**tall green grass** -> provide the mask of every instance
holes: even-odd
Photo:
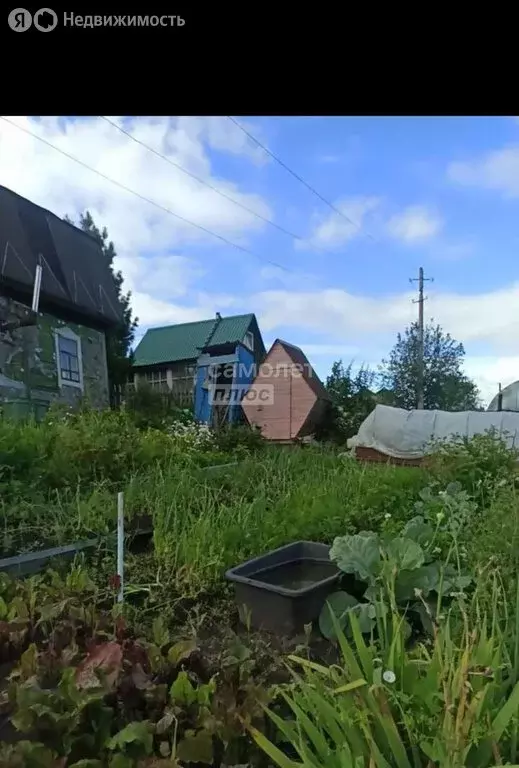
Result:
[[[293,684],[279,688],[285,711],[266,710],[278,731],[276,742],[269,741],[264,734],[250,726],[252,737],[279,768],[429,768],[434,765],[444,768],[488,768],[495,765],[516,764],[519,702],[519,619],[517,613],[511,621],[504,608],[498,578],[491,589],[491,608],[488,612],[480,603],[478,589],[468,604],[461,599],[450,608],[437,626],[430,642],[410,646],[406,639],[401,619],[396,612],[384,617],[385,631],[369,643],[361,633],[357,618],[351,614],[351,640],[347,639],[336,620],[335,626],[340,654],[339,663],[327,666],[294,656],[290,657]],[[515,582],[519,596],[519,580]]]
[[[250,459],[221,473],[209,476],[199,472],[184,472],[179,476],[162,469],[138,489],[144,505],[153,511],[155,526],[155,547],[158,558],[178,571],[187,589],[196,590],[220,580],[225,569],[246,559],[297,539],[311,539],[330,543],[335,536],[367,527],[378,527],[388,514],[405,520],[424,481],[420,471],[392,467],[370,466],[342,460],[331,454],[304,449],[288,451],[267,450],[262,458]]]
[[[419,491],[433,481],[440,487],[455,478],[478,500],[481,514],[464,536],[465,556],[476,563],[500,551],[511,575],[516,565],[513,555],[518,539],[518,505],[511,476],[512,456],[488,436],[467,444],[443,447],[436,463],[426,469],[361,464],[332,450],[316,448],[279,448],[263,446],[238,430],[195,450],[179,432],[139,427],[129,412],[100,412],[85,410],[77,413],[51,412],[43,424],[0,421],[0,533],[4,554],[77,540],[91,534],[105,534],[115,528],[117,491],[124,491],[126,516],[152,515],[155,529],[155,551],[160,564],[175,574],[180,589],[195,593],[218,583],[227,567],[298,538],[331,542],[335,536],[366,529],[377,530],[398,526],[412,516]],[[235,462],[239,458],[238,465],[207,472],[209,465]]]

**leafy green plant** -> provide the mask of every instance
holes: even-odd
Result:
[[[229,424],[216,431],[215,436],[217,449],[222,452],[234,455],[243,458],[260,450],[264,447],[264,440],[259,429],[243,424]]]
[[[359,599],[344,591],[332,593],[321,612],[319,623],[322,634],[329,639],[334,639],[336,622],[342,629],[349,628],[349,618],[352,614],[356,616],[361,632],[370,633],[377,626],[377,618],[391,610],[403,612],[408,618],[414,614],[419,616],[423,627],[431,628],[431,620],[443,597],[466,588],[471,583],[471,577],[463,574],[451,564],[435,559],[435,541],[438,534],[439,519],[435,530],[421,515],[410,520],[396,537],[384,538],[373,532],[365,532],[336,538],[330,551],[330,557],[344,574],[350,574],[365,586],[363,597]]]
[[[173,393],[156,391],[146,384],[140,383],[137,389],[133,389],[127,393],[124,406],[134,423],[141,428],[148,428],[163,429],[173,422],[191,423],[193,419],[192,409],[184,408],[176,401]]]
[[[515,756],[510,732],[516,722],[519,704],[519,684],[512,679],[503,635],[484,614],[472,625],[461,602],[463,629],[456,642],[452,633],[451,615],[435,630],[432,646],[421,644],[412,649],[407,648],[404,624],[394,612],[387,623],[388,633],[384,647],[368,644],[363,637],[357,616],[350,612],[351,640],[346,637],[338,621],[332,617],[341,655],[339,664],[327,666],[291,656],[293,683],[281,689],[281,695],[292,716],[283,719],[270,708],[268,714],[279,732],[278,744],[256,729],[250,728],[253,738],[275,764],[283,768],[356,768],[367,766],[410,768],[426,768],[433,764],[443,768],[487,768]]]
[[[202,660],[195,638],[175,639],[160,616],[154,619],[149,642],[136,641],[121,623],[114,627],[115,639],[107,639],[100,620],[94,620],[90,626],[76,616],[77,604],[66,597],[53,612],[49,608],[59,583],[64,593],[85,595],[91,586],[83,570],[77,568],[61,583],[55,573],[50,579],[38,579],[38,599],[44,599],[44,607],[33,609],[34,600],[27,597],[22,609],[30,627],[40,627],[43,609],[47,606],[44,622],[51,632],[37,635],[36,641],[28,645],[10,676],[9,695],[10,719],[15,728],[39,745],[29,761],[26,743],[5,752],[5,765],[17,766],[21,758],[36,766],[74,765],[78,768],[97,766],[116,768],[134,768],[146,759],[169,760],[172,766],[213,764],[247,757],[251,750],[245,725],[264,722],[261,704],[269,701],[268,691],[256,677],[256,663],[249,649],[237,640],[221,654],[219,672],[211,675]]]
[[[519,464],[519,450],[508,447],[505,435],[500,435],[494,428],[472,437],[459,436],[453,439],[435,441],[430,447],[431,456],[428,463],[432,476],[444,484],[454,481],[460,484],[462,488],[484,505],[488,502],[497,487],[511,482],[517,475]]]

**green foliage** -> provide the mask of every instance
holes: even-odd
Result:
[[[120,392],[127,382],[131,368],[131,361],[130,352],[138,322],[138,318],[134,319],[131,307],[131,292],[124,294],[123,289],[123,276],[120,270],[116,270],[114,266],[114,260],[117,256],[114,244],[110,239],[106,227],[101,230],[97,227],[91,214],[88,210],[81,215],[77,226],[92,236],[99,244],[112,272],[121,309],[123,320],[121,324],[113,330],[107,331],[106,336],[107,358],[111,400],[112,404],[118,405]],[[70,223],[75,224],[70,218],[66,217]]]
[[[322,634],[329,639],[335,639],[335,624],[339,625],[343,630],[349,628],[349,618],[353,613],[357,618],[361,632],[368,633],[377,628],[377,617],[391,611],[400,611],[409,620],[415,623],[419,618],[422,629],[431,627],[430,619],[443,599],[453,592],[460,592],[471,584],[471,578],[449,563],[444,564],[434,556],[442,550],[437,546],[440,530],[445,517],[438,514],[434,525],[430,524],[425,517],[417,516],[410,520],[397,536],[388,537],[365,531],[358,534],[338,537],[334,540],[329,556],[345,574],[350,574],[366,586],[362,601],[351,599],[347,592],[339,592],[332,595],[322,610],[319,623]],[[467,519],[463,505],[464,499],[446,493],[443,498],[446,506],[450,504],[451,515],[447,522],[452,542],[460,532],[461,522],[466,523]],[[457,513],[458,525],[454,525]],[[426,502],[421,502],[423,509]]]
[[[220,452],[234,455],[238,458],[244,458],[261,450],[266,445],[259,429],[243,424],[229,424],[216,431],[215,436],[215,441],[216,447]]]
[[[20,552],[28,544],[32,550],[45,544],[56,545],[84,538],[92,533],[103,534],[114,528],[115,520],[114,494],[123,487],[130,485],[129,502],[126,507],[127,514],[152,514],[153,510],[134,508],[131,503],[133,483],[137,488],[144,478],[149,484],[157,471],[167,470],[172,479],[187,466],[205,466],[232,461],[232,456],[217,451],[209,431],[198,427],[183,413],[179,413],[181,421],[170,422],[167,429],[139,428],[129,411],[98,411],[86,409],[75,411],[62,407],[52,407],[41,424],[0,419],[0,510],[3,516],[4,552]],[[143,492],[147,492],[148,484],[144,481]]]
[[[135,424],[140,428],[146,428],[163,429],[174,422],[190,423],[194,420],[192,410],[179,406],[175,399],[174,394],[170,392],[159,392],[141,382],[138,388],[128,392],[124,405]]]
[[[438,325],[429,322],[424,329],[424,409],[429,410],[461,411],[479,409],[479,395],[476,385],[462,372],[462,364],[465,352],[462,344],[456,341]],[[419,372],[419,338],[418,323],[416,322],[406,328],[404,334],[398,334],[396,343],[389,355],[389,359],[382,362],[382,378],[385,388],[393,393],[393,402],[396,407],[412,409],[417,407]]]
[[[250,728],[252,736],[273,763],[283,768],[356,768],[369,765],[426,768],[432,764],[445,768],[486,768],[505,761],[516,762],[516,734],[519,706],[519,685],[504,633],[500,631],[492,616],[486,615],[473,604],[473,620],[460,600],[456,607],[462,618],[462,628],[455,642],[456,631],[453,611],[438,626],[431,644],[409,647],[404,624],[394,612],[385,624],[377,645],[364,639],[357,615],[350,613],[350,638],[346,637],[337,620],[333,623],[341,655],[339,663],[329,667],[291,656],[294,683],[282,689],[281,693],[291,717],[282,718],[271,708],[268,713],[279,734],[276,741],[269,740],[258,729]]]
[[[377,401],[372,390],[376,380],[376,374],[368,368],[361,367],[354,376],[352,372],[352,362],[345,368],[341,360],[333,363],[331,372],[326,381],[326,387],[332,399],[325,418],[316,436],[320,440],[329,440],[339,443],[345,443],[348,438],[356,434],[360,425],[373,409]]]
[[[447,482],[458,482],[470,494],[475,496],[485,505],[494,489],[514,480],[518,473],[519,450],[507,447],[506,435],[501,436],[494,428],[483,433],[472,437],[459,436],[450,440],[437,441],[431,447],[432,456],[429,463],[433,476]]]
[[[115,608],[107,612],[106,596],[97,590],[82,567],[75,567],[64,580],[54,572],[22,582],[2,578],[1,647],[5,657],[8,639],[13,658],[20,659],[9,677],[8,702],[11,723],[21,735],[31,739],[32,748],[24,740],[17,746],[0,748],[0,763],[7,768],[23,765],[44,766],[68,765],[83,768],[137,768],[143,760],[169,759],[183,765],[214,764],[217,754],[219,761],[241,760],[245,751],[250,755],[245,729],[249,723],[263,723],[263,706],[271,700],[268,691],[253,676],[257,665],[249,649],[237,641],[220,649],[218,677],[209,673],[194,637],[174,641],[160,617],[155,619],[150,641],[136,639]]]
[[[18,661],[10,679],[8,713],[25,741],[0,748],[0,764],[6,768],[70,766],[76,768],[178,768],[193,765],[262,765],[248,740],[248,731],[275,764],[294,767],[397,765],[486,768],[495,761],[517,763],[519,651],[517,573],[519,565],[519,515],[514,456],[488,436],[441,448],[425,469],[362,465],[331,450],[308,448],[277,450],[238,430],[218,437],[187,418],[157,429],[137,426],[130,411],[102,413],[54,409],[43,425],[0,422],[0,476],[5,539],[16,520],[30,546],[52,528],[73,540],[78,531],[114,529],[116,490],[124,489],[126,513],[153,516],[155,552],[128,558],[124,568],[127,593],[123,616],[115,600],[114,555],[99,556],[90,570],[79,562],[67,573],[53,571],[18,582],[0,575],[0,650],[2,661]],[[215,635],[216,661],[205,658],[197,631],[212,635],[205,616],[215,598],[220,613],[225,568],[278,546],[300,538],[333,542],[332,557],[344,574],[344,582],[323,610],[319,625],[334,645],[315,643],[308,628],[306,659],[292,658],[293,683],[270,689],[264,686],[272,660],[258,659],[249,639],[224,645]],[[324,645],[333,666],[320,665],[316,649]],[[220,623],[231,626],[235,615],[221,610]],[[189,629],[174,624],[189,608]],[[272,724],[264,723],[264,706],[270,706]]]

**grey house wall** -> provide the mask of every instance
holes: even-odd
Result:
[[[104,332],[79,324],[66,322],[46,313],[39,313],[37,325],[0,333],[0,406],[6,415],[24,415],[32,411],[38,416],[42,415],[52,402],[74,405],[84,399],[94,407],[101,408],[109,406],[109,395],[105,336]],[[78,337],[82,361],[82,387],[69,385],[59,382],[56,348],[56,334],[59,330],[72,333]],[[14,300],[0,295],[0,316],[3,322],[28,317],[28,307]]]

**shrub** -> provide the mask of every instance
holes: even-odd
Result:
[[[191,409],[180,406],[171,392],[158,392],[150,387],[141,384],[138,388],[129,393],[125,402],[125,408],[133,421],[138,427],[145,428],[152,427],[158,429],[162,429],[172,422],[188,423],[193,421],[193,414]]]
[[[264,447],[265,442],[259,429],[243,424],[229,424],[215,432],[215,442],[218,450],[227,453],[244,456],[257,451]]]
[[[358,529],[365,528],[368,523],[371,528],[379,529],[383,525],[385,520],[391,519],[396,523],[404,523],[412,514],[413,505],[427,481],[425,472],[420,468],[413,468],[377,465],[364,465],[344,459],[351,467],[352,473],[358,477],[358,488],[356,493],[344,498],[344,503],[349,518]]]
[[[459,482],[468,493],[478,497],[482,504],[486,504],[499,482],[508,482],[518,471],[519,451],[508,447],[505,439],[499,436],[496,430],[489,430],[483,434],[479,434],[469,438],[460,436],[453,440],[436,441],[431,447],[433,452],[428,464],[434,478],[438,479],[444,486],[453,481]]]

